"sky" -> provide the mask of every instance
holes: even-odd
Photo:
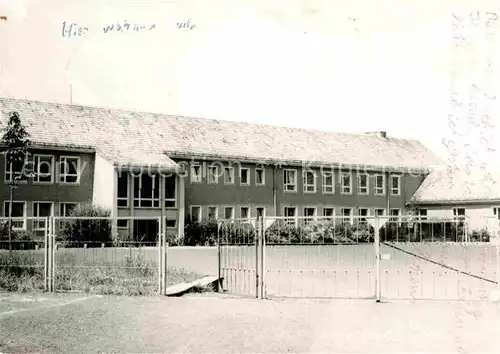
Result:
[[[118,108],[344,132],[386,131],[388,136],[420,140],[445,160],[455,155],[458,165],[468,161],[476,167],[483,163],[494,166],[500,157],[499,98],[488,103],[483,94],[469,89],[473,83],[489,95],[497,95],[500,63],[497,53],[500,19],[484,24],[495,13],[500,14],[500,4],[485,1],[369,0],[186,0],[182,1],[70,0],[0,0],[0,13],[8,16],[8,21],[0,21],[0,95],[38,100]],[[105,25],[125,22],[146,26],[144,31],[121,33],[102,31]],[[63,22],[89,28],[84,36],[63,36]],[[452,92],[456,92],[463,106],[454,108],[451,104]],[[476,118],[469,119],[468,104],[475,103]],[[480,11],[476,26],[472,24],[468,14]],[[453,20],[458,24],[460,40],[454,40]],[[176,23],[190,20],[191,28],[178,28]],[[454,20],[452,13],[463,20]],[[487,113],[490,119],[480,119]]]

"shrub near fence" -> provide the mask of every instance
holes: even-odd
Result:
[[[95,247],[110,246],[113,241],[111,234],[110,211],[90,204],[84,204],[73,210],[68,219],[58,219],[55,225],[55,231],[57,236],[56,240],[60,247],[69,247],[73,248],[88,247]]]
[[[339,219],[331,219],[321,218],[305,223],[290,224],[285,218],[276,218],[266,230],[265,235],[267,244],[348,244],[374,242],[374,229],[367,221],[357,220],[350,222]],[[380,229],[381,242],[489,242],[490,234],[486,229],[468,230],[466,223],[454,221],[431,220],[427,221],[422,220],[413,222],[403,221],[387,221]],[[225,219],[218,225],[218,220],[205,220],[198,222],[187,222],[185,228],[185,237],[182,244],[186,246],[214,246],[217,242],[217,231],[221,232],[220,228],[224,228],[222,233],[225,238],[224,243],[235,243],[239,236],[248,234],[248,229],[257,220],[251,219],[252,223],[235,223]],[[255,242],[252,237],[251,242]]]
[[[36,237],[31,232],[23,230],[18,230],[14,229],[11,224],[11,230],[10,243],[9,240],[9,222],[6,220],[2,220],[0,223],[0,249],[9,249],[9,245],[12,250],[23,250],[34,249],[38,247],[43,245],[43,237]]]
[[[366,222],[356,222],[352,224],[347,222],[330,220],[320,220],[303,226],[287,224],[283,219],[277,219],[266,231],[266,244],[274,244],[347,244],[373,242],[374,238],[374,228]]]

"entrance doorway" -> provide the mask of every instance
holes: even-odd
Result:
[[[158,233],[159,229],[158,220],[154,219],[149,220],[145,219],[146,220],[134,220],[134,241],[138,242],[139,246],[155,246],[157,242],[158,238]]]

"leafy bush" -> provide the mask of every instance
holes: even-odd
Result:
[[[184,240],[184,245],[189,246],[212,246],[216,244],[217,240],[217,229],[218,231],[217,221],[213,220],[205,220],[205,219],[198,222],[186,223],[185,227]]]
[[[35,249],[37,242],[33,234],[30,232],[22,230],[13,230],[11,224],[11,250],[22,250]],[[9,249],[9,238],[8,233],[9,225],[8,221],[2,221],[0,224],[0,249]]]
[[[62,227],[58,235],[60,235],[59,241],[70,247],[84,247],[84,243],[89,247],[101,247],[101,243],[112,243],[111,228],[111,223],[109,219],[94,219],[97,217],[104,217],[109,218],[111,214],[109,210],[90,204],[84,204],[79,207],[74,209],[70,216],[73,217],[82,217],[82,219],[72,219],[64,220],[61,225],[55,225]]]
[[[485,229],[484,228],[477,230],[473,230],[473,231],[469,233],[469,240],[472,242],[489,242],[491,237],[490,233]]]
[[[321,243],[332,244],[360,243],[365,242],[373,242],[374,238],[374,229],[367,222],[359,222],[352,224],[345,222],[322,221],[311,223],[305,226],[289,225],[282,225],[276,222],[269,227],[266,231],[266,242],[270,244],[292,244],[296,243],[307,244],[317,244]]]
[[[403,222],[387,222],[381,229],[381,241],[392,242],[414,242],[431,241],[440,242],[444,241],[453,242],[461,242],[464,238],[466,226],[462,223],[446,222],[423,222],[421,223],[417,222],[413,223]]]
[[[222,222],[219,227],[217,220],[204,219],[199,222],[186,222],[184,240],[183,244],[187,246],[213,246],[217,244],[218,238],[221,243],[226,244],[236,244],[240,245],[251,244],[255,242],[255,227],[250,223],[236,221],[232,222],[226,221]]]
[[[275,221],[266,231],[266,242],[270,244],[279,244],[302,243],[307,242],[306,238],[308,238],[307,231],[304,227],[293,225],[287,224],[283,225]]]

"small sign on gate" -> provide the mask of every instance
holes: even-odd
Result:
[[[387,254],[381,254],[381,259],[384,260],[390,260],[391,258],[389,253],[385,253]]]

